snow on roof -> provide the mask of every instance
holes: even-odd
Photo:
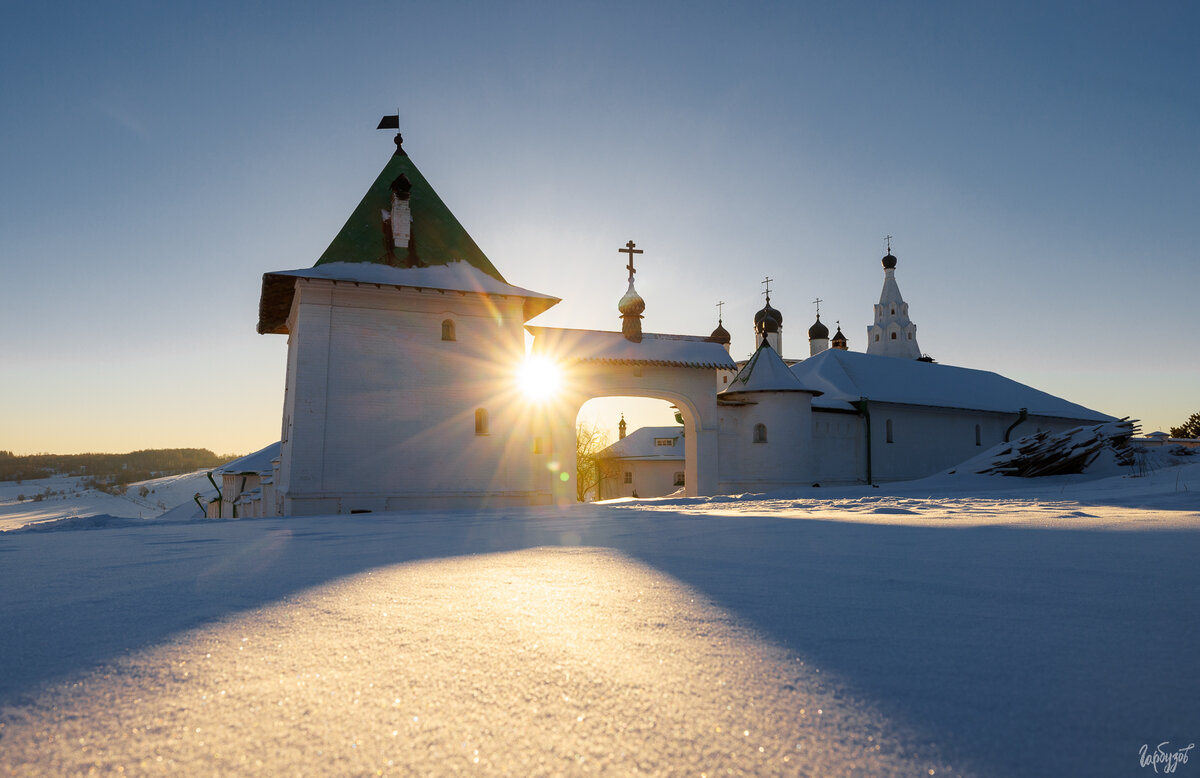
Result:
[[[240,474],[257,474],[272,471],[272,463],[280,454],[281,442],[275,442],[260,450],[220,466],[217,471],[227,475]]]
[[[1110,421],[1114,418],[1012,380],[992,372],[899,358],[829,349],[792,366],[791,371],[805,384],[821,389],[826,393],[814,406],[851,409],[851,403],[865,397],[874,402],[879,402],[1012,413],[1026,407],[1031,415],[1093,421]]]
[[[520,297],[525,300],[525,316],[527,320],[560,302],[558,298],[511,285],[493,277],[465,261],[454,261],[446,264],[423,267],[404,268],[369,262],[329,262],[309,268],[265,273],[263,279],[258,329],[260,333],[286,333],[286,319],[290,312],[296,279],[300,278],[400,288],[408,288]]]
[[[618,332],[526,326],[527,330],[534,335],[533,352],[551,355],[561,360],[582,361],[597,361],[611,363],[682,367],[736,369],[736,365],[723,346],[707,337],[648,333],[643,333],[641,343],[631,342]]]
[[[809,392],[815,395],[822,394],[819,390],[809,388],[791,372],[777,352],[765,340],[739,372],[718,395],[723,397],[753,392]]]
[[[611,458],[629,460],[660,461],[683,460],[685,456],[683,434],[683,427],[677,426],[640,427],[624,438],[609,446],[597,454],[597,458]],[[673,445],[658,445],[660,440],[670,439]]]

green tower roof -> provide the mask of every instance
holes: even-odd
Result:
[[[506,281],[448,208],[400,146],[401,139],[397,135],[397,149],[342,228],[318,260],[316,265],[338,262],[362,262],[407,267],[442,265],[461,259],[499,281]],[[393,184],[407,189],[411,216],[411,238],[407,248],[395,248],[383,220],[383,212],[391,210]]]

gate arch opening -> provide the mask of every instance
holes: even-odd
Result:
[[[595,397],[583,403],[576,419],[576,496],[586,501],[622,498],[645,498],[667,496],[686,487],[685,433],[679,410],[666,400],[634,396]]]

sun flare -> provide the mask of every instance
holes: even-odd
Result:
[[[557,365],[547,358],[536,355],[528,355],[519,370],[518,381],[521,391],[528,399],[536,401],[544,401],[549,399],[557,393],[561,385],[561,374]]]

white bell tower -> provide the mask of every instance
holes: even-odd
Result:
[[[920,359],[921,353],[916,338],[916,326],[909,318],[908,305],[903,299],[895,279],[896,257],[891,254],[889,236],[888,253],[882,260],[885,278],[879,302],[874,307],[874,323],[868,327],[867,340],[867,354],[914,359]]]

